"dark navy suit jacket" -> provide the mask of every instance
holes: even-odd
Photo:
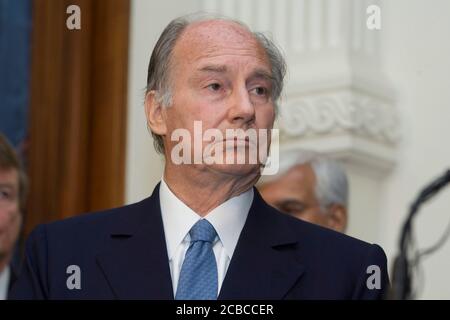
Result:
[[[17,278],[18,270],[15,265],[11,263],[10,266],[10,277],[8,285],[7,297],[5,298],[9,299],[10,297],[10,292]]]
[[[28,239],[23,269],[11,293],[11,299],[174,299],[160,207],[158,185],[151,196],[138,203],[98,213],[81,216],[37,227]],[[385,254],[381,248],[283,214],[266,204],[255,188],[255,195],[248,217],[237,244],[219,295],[218,299],[380,299],[388,287],[388,279]],[[373,274],[366,269],[371,265],[379,266],[381,289],[368,289],[367,280]],[[68,289],[67,280],[74,273],[67,273],[67,268],[73,264],[79,267],[80,289]]]

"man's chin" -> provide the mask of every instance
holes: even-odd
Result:
[[[246,176],[250,175],[255,174],[255,175],[260,173],[260,165],[258,164],[210,164],[212,165],[208,165],[208,166],[211,170],[225,174],[237,176]]]

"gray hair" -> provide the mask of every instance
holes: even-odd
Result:
[[[348,203],[348,181],[346,173],[342,166],[335,160],[315,152],[307,150],[291,150],[280,154],[280,169],[276,175],[269,176],[265,176],[260,184],[275,180],[286,173],[295,166],[309,164],[313,170],[316,178],[315,195],[324,213],[328,207],[333,204],[338,204],[347,207]]]
[[[277,103],[282,93],[284,77],[286,73],[286,62],[279,48],[267,37],[263,33],[257,32],[253,32],[242,22],[221,16],[215,15],[197,13],[179,17],[171,21],[166,27],[159,38],[154,48],[149,62],[146,91],[146,94],[153,90],[157,93],[156,97],[157,101],[165,107],[170,106],[172,102],[171,82],[170,73],[172,65],[172,55],[176,42],[180,37],[184,30],[192,23],[211,20],[223,20],[233,22],[248,30],[255,38],[265,51],[271,65],[271,70],[273,79],[272,84],[273,88],[272,93],[272,99],[274,102],[276,112],[277,108]],[[152,132],[154,140],[154,145],[157,152],[164,154],[164,145],[162,137]]]

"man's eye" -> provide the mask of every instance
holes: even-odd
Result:
[[[218,83],[213,83],[207,86],[207,87],[213,91],[218,91],[222,88],[220,84]]]
[[[295,204],[293,205],[285,205],[280,207],[280,211],[282,211],[289,214],[300,214],[304,212],[305,208],[305,206],[300,204]]]
[[[0,199],[9,199],[10,197],[10,193],[7,191],[0,191]]]
[[[266,96],[268,91],[265,87],[257,87],[251,90],[254,93],[259,96]]]

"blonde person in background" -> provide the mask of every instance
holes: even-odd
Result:
[[[22,223],[22,215],[25,201],[26,177],[14,150],[5,137],[0,132],[0,300],[4,300],[8,298],[8,292],[17,276],[17,270],[12,266],[11,262]]]

